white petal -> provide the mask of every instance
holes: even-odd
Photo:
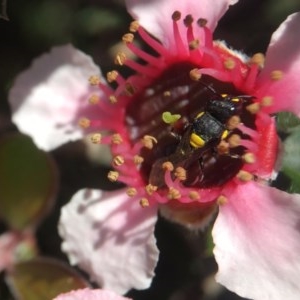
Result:
[[[212,5],[212,0],[191,0],[185,1],[163,0],[125,0],[128,10],[135,19],[149,32],[160,40],[164,44],[173,44],[171,41],[173,36],[172,21],[171,17],[174,11],[180,11],[183,19],[186,15],[191,14],[196,19],[203,18],[208,20],[207,26],[213,31],[217,25],[218,22],[230,5],[235,4],[239,0],[214,0]]]
[[[114,293],[114,292],[106,290],[94,289],[94,290],[86,288],[87,289],[76,290],[66,293],[62,294],[58,296],[54,299],[52,300],[130,300],[129,298],[125,298]]]
[[[148,288],[154,275],[154,271],[158,258],[158,252],[154,235],[154,228],[157,218],[156,207],[142,208],[137,201],[127,196],[124,190],[113,192],[102,192],[99,190],[82,190],[75,194],[71,201],[62,210],[59,228],[60,234],[64,240],[62,247],[63,251],[67,253],[72,264],[77,264],[91,276],[92,280],[96,281],[101,287],[115,291],[122,294],[132,288],[141,289]]]
[[[222,205],[213,230],[213,237],[215,245],[214,253],[220,270],[217,275],[217,280],[229,289],[246,298],[264,300],[296,300],[300,299],[300,287],[299,283],[300,273],[300,195],[286,193],[267,186],[259,185],[253,181],[244,185],[240,185],[231,196],[227,204]]]
[[[9,93],[9,102],[11,106],[13,122],[18,126],[19,130],[31,136],[36,144],[41,148],[45,150],[51,150],[69,141],[80,139],[83,135],[81,130],[77,124],[80,115],[83,114],[87,106],[87,100],[91,93],[91,88],[88,82],[88,78],[92,75],[100,75],[100,71],[89,56],[69,45],[52,48],[49,53],[44,54],[35,60],[30,68],[20,74],[16,79],[14,84]]]

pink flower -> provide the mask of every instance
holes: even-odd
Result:
[[[125,298],[118,295],[111,291],[97,289],[93,290],[87,288],[85,289],[77,290],[62,294],[53,299],[54,300],[130,300],[129,298]]]
[[[10,101],[15,112],[14,120],[21,129],[34,136],[37,142],[42,138],[48,142],[39,145],[51,149],[57,132],[60,143],[83,134],[71,126],[81,117],[80,125],[92,132],[91,139],[93,143],[109,144],[113,155],[113,171],[109,173],[109,179],[127,184],[126,189],[111,193],[94,190],[80,190],[63,209],[60,224],[60,234],[64,238],[63,249],[69,256],[71,263],[78,265],[90,274],[92,278],[102,286],[122,293],[131,288],[143,289],[150,285],[158,257],[158,252],[153,234],[157,208],[166,218],[194,229],[202,229],[218,213],[213,229],[214,252],[219,268],[217,280],[231,290],[244,297],[258,299],[298,299],[300,294],[298,279],[300,275],[300,195],[284,193],[266,184],[276,176],[279,143],[272,114],[284,110],[300,114],[300,87],[298,83],[300,64],[300,47],[297,43],[300,14],[292,14],[273,34],[265,59],[261,53],[250,58],[229,48],[222,42],[213,40],[212,33],[221,17],[235,1],[219,0],[212,5],[210,1],[143,1],[127,0],[128,11],[139,21],[131,24],[131,33],[124,35],[123,39],[129,49],[145,62],[141,63],[127,59],[123,52],[117,55],[116,62],[132,69],[135,74],[125,79],[116,71],[108,72],[107,80],[116,84],[115,90],[106,85],[89,58],[69,46],[57,48],[51,53],[37,60],[32,69],[18,78],[10,94]],[[132,41],[136,32],[157,54],[150,54],[138,48]],[[31,71],[38,76],[42,64],[45,70],[39,84],[28,82]],[[30,117],[26,110],[34,112],[42,126],[28,126]],[[53,114],[47,125],[43,131],[41,111]],[[80,79],[89,73],[93,91]],[[89,93],[90,108],[80,100]],[[53,66],[49,72],[45,66],[46,61]],[[20,98],[25,100],[20,107]],[[56,65],[51,63],[55,56]],[[47,102],[51,91],[51,101]]]

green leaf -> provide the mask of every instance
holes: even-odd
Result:
[[[80,289],[90,286],[80,275],[67,265],[57,260],[46,258],[37,258],[30,261],[19,263],[15,265],[13,270],[7,274],[6,278],[8,285],[16,299],[21,300],[51,300],[58,295],[65,292],[76,289]]]
[[[294,129],[295,127],[300,126],[300,119],[292,113],[288,112],[280,112],[282,113],[278,113],[276,119],[277,125],[277,129],[282,132],[287,133]]]
[[[40,150],[35,146],[30,138],[23,135],[15,134],[4,137],[0,141],[0,216],[11,228],[21,230],[28,227],[34,227],[46,214],[52,206],[56,195],[58,182],[56,167],[54,162],[48,154]]]
[[[290,192],[300,193],[300,130],[294,130],[290,136],[288,136],[284,143],[284,153],[282,165],[282,171],[290,178],[291,182]]]

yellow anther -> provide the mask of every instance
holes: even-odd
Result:
[[[279,70],[275,70],[271,72],[271,78],[274,82],[275,81],[282,79],[283,75],[283,72]]]
[[[200,17],[197,21],[198,26],[203,27],[205,27],[208,21],[206,20],[208,19],[201,18]]]
[[[117,181],[119,176],[119,172],[115,171],[110,171],[107,176],[107,177],[110,181],[115,182]]]
[[[125,43],[132,43],[134,39],[134,35],[131,33],[126,33],[128,34],[124,34],[122,38],[122,41]]]
[[[116,56],[114,61],[115,63],[116,64],[121,66],[124,65],[124,64],[126,60],[126,54],[123,52],[119,52]]]
[[[126,193],[129,197],[133,197],[137,195],[137,191],[136,188],[131,187],[127,189]]]
[[[195,68],[193,69],[189,72],[189,74],[190,78],[194,81],[196,81],[201,80],[199,79],[203,76],[202,75],[200,71],[200,69],[196,68]]]
[[[179,21],[181,18],[181,13],[178,11],[174,11],[172,15],[172,20],[175,21]]]
[[[221,94],[222,99],[223,98],[225,98],[229,95],[225,93]]]
[[[142,139],[141,141],[145,148],[152,149],[154,145],[155,142],[155,144],[157,143],[157,139],[154,137],[149,135],[145,135]]]
[[[180,199],[181,197],[181,193],[179,192],[180,191],[174,188],[172,186],[169,190],[168,194],[168,198],[171,199]]]
[[[229,58],[227,58],[224,62],[224,67],[228,70],[233,70],[235,68],[236,64],[234,60],[235,59]]]
[[[124,89],[127,96],[131,96],[135,93],[136,89],[135,88],[131,83],[127,82],[126,81]]]
[[[116,81],[117,78],[119,74],[116,70],[113,70],[107,73],[107,81],[110,83]]]
[[[177,167],[175,170],[174,174],[179,180],[184,181],[185,181],[187,177],[186,170],[182,167]]]
[[[87,118],[81,118],[78,123],[80,127],[85,128],[89,128],[91,124],[91,121]]]
[[[138,165],[142,163],[143,163],[144,159],[142,156],[136,155],[135,155],[133,159],[134,163],[134,164]]]
[[[261,105],[264,106],[268,106],[272,105],[273,101],[273,97],[269,96],[266,96],[262,98],[261,101]]]
[[[166,91],[164,91],[163,94],[164,97],[170,97],[171,96],[171,92],[168,90]]]
[[[247,112],[248,110],[251,114],[255,114],[259,112],[260,108],[260,104],[258,103],[253,103],[247,106],[246,105]]]
[[[174,169],[174,165],[169,161],[167,161],[163,163],[162,166],[163,170],[173,171]]]
[[[252,64],[255,64],[259,66],[261,69],[264,66],[265,58],[264,54],[260,53],[255,53],[257,54],[254,54],[250,60],[251,65]]]
[[[90,76],[88,82],[89,80],[90,85],[94,86],[99,84],[100,83],[100,79],[99,76],[95,75],[91,75],[93,76]]]
[[[113,162],[115,165],[115,166],[119,166],[123,165],[125,161],[124,159],[125,158],[120,155],[118,155],[114,157]]]
[[[120,144],[124,141],[123,140],[120,134],[113,134],[112,137],[112,143],[115,144],[119,145]]]
[[[92,134],[90,138],[92,142],[92,143],[97,144],[101,143],[102,135],[99,133],[95,133],[93,134]]]
[[[200,198],[200,194],[196,191],[190,191],[189,194],[189,198],[192,200],[199,200]]]
[[[219,205],[223,205],[227,203],[228,202],[228,198],[223,195],[219,195],[221,196],[218,196],[217,200],[217,204]]]
[[[94,105],[99,103],[100,99],[100,97],[98,95],[94,94],[90,96],[88,100],[90,104]]]
[[[145,189],[148,195],[152,195],[153,193],[157,191],[158,187],[151,184],[149,184],[145,186]]]
[[[250,152],[246,153],[245,153],[242,157],[245,162],[251,164],[255,162],[256,160],[256,158],[254,154]]]
[[[200,148],[204,146],[205,145],[205,141],[198,135],[194,133],[192,133],[190,137],[190,145],[195,148]]]
[[[199,48],[200,41],[197,39],[193,40],[189,43],[189,48],[190,50],[194,50]]]
[[[217,147],[218,154],[222,155],[230,153],[229,152],[229,143],[224,140],[220,141],[220,142]]]
[[[131,31],[129,32],[137,32],[139,28],[139,26],[140,26],[138,21],[132,21],[130,24],[129,30]]]
[[[139,203],[140,204],[142,208],[149,207],[149,202],[147,198],[142,198]]]
[[[194,20],[191,14],[188,14],[184,19],[183,21],[185,26],[187,27],[191,26]]]
[[[181,115],[179,114],[171,114],[170,112],[166,111],[167,112],[163,112],[162,116],[162,120],[167,124],[172,124],[179,120],[181,117]]]
[[[237,115],[235,115],[231,117],[230,118],[227,122],[227,128],[230,130],[232,130],[238,127],[241,122],[241,120],[239,116]]]
[[[109,98],[110,103],[113,104],[117,103],[117,97],[114,95],[110,95]]]
[[[253,175],[250,173],[246,171],[242,170],[240,170],[237,175],[236,175],[239,180],[240,178],[240,180],[245,182],[249,181],[253,179]]]
[[[237,134],[235,134],[231,135],[228,139],[228,141],[230,148],[234,148],[240,146],[241,137]]]

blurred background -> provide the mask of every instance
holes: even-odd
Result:
[[[29,67],[34,58],[47,51],[53,46],[71,43],[84,52],[92,56],[95,62],[100,65],[104,74],[112,68],[115,49],[120,46],[121,36],[126,33],[131,17],[127,14],[123,0],[7,0],[6,8],[3,1],[0,25],[0,146],[17,133],[16,127],[12,124],[10,111],[7,101],[8,92],[19,72]],[[127,295],[137,300],[232,300],[243,299],[219,286],[213,281],[213,275],[218,269],[209,249],[209,235],[192,232],[161,219],[157,224],[156,233],[161,254],[154,281],[150,289],[143,291],[132,291]],[[86,187],[106,189],[115,189],[116,185],[109,182],[106,178],[108,168],[87,156],[86,145],[82,142],[75,142],[59,148],[49,154],[57,167],[59,176],[54,179],[48,178],[48,184],[57,185],[52,182],[59,179],[58,192],[54,202],[45,201],[41,206],[36,235],[38,248],[41,255],[67,262],[67,259],[60,250],[61,241],[57,233],[57,223],[61,206],[68,202],[73,194],[81,188]],[[300,10],[300,0],[240,0],[226,15],[220,22],[214,38],[224,40],[235,49],[243,51],[250,56],[257,52],[265,52],[272,33],[289,14]],[[20,229],[28,220],[16,225],[11,219],[15,219],[22,214],[27,214],[20,207],[16,198],[7,203],[1,203],[6,201],[1,189],[4,185],[18,189],[20,183],[13,181],[14,175],[8,176],[8,170],[19,172],[18,168],[32,153],[42,154],[36,150],[29,139],[25,137],[17,137],[14,146],[9,145],[15,152],[0,150],[0,165],[8,164],[6,168],[0,171],[0,216],[0,233],[5,233],[11,226]],[[14,299],[6,283],[13,281],[3,271],[0,275],[0,300],[10,300]],[[286,190],[290,186],[290,182],[282,173],[275,184]],[[44,300],[52,299],[42,292],[37,299]],[[43,171],[42,167],[38,170],[32,171],[30,181],[37,176],[35,172]],[[28,300],[35,300],[28,295],[21,299]],[[41,289],[47,290],[47,283],[43,283]],[[9,210],[10,219],[5,217]],[[35,272],[28,268],[27,273]]]

